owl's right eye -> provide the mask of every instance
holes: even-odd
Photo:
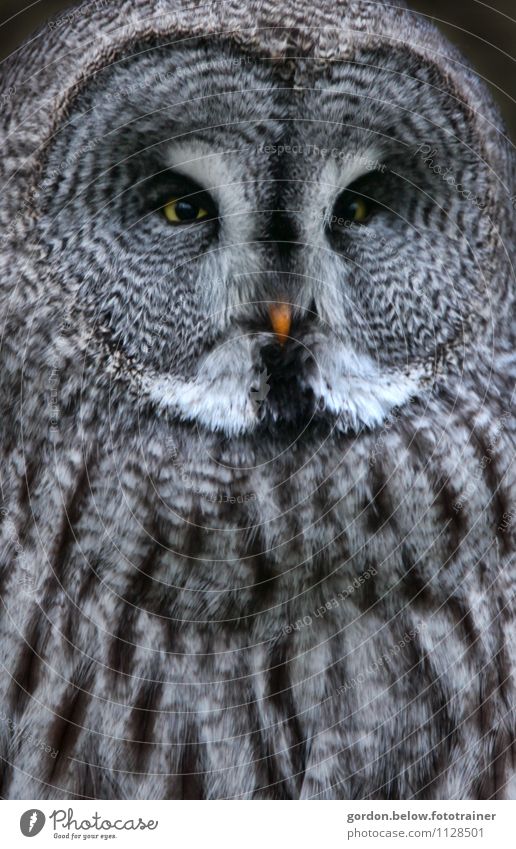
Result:
[[[366,223],[372,213],[373,205],[370,201],[351,192],[347,191],[340,196],[332,212],[332,221],[342,222],[348,224],[352,223],[359,224]]]
[[[186,224],[205,219],[209,216],[209,212],[199,201],[182,198],[173,198],[164,206],[163,211],[165,217],[168,222],[172,224]]]
[[[211,195],[201,186],[192,180],[174,170],[167,172],[161,172],[146,182],[144,200],[145,208],[148,213],[158,213],[165,222],[174,226],[189,225],[210,221],[215,223],[218,219],[217,207]]]

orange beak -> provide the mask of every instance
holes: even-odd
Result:
[[[269,306],[269,314],[273,331],[281,345],[283,345],[290,334],[290,332],[292,321],[292,309],[290,305],[285,303],[276,303]]]

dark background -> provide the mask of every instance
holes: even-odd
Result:
[[[478,72],[490,83],[495,97],[500,105],[513,140],[516,140],[516,59],[516,0],[492,0],[488,3],[480,0],[411,0],[412,7],[433,19],[460,48],[475,66]],[[0,59],[14,50],[29,33],[45,21],[73,4],[59,0],[0,0]],[[309,4],[318,0],[299,0]]]

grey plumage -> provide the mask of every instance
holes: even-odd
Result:
[[[506,798],[512,795],[514,729],[514,374],[514,164],[497,112],[476,76],[433,28],[403,8],[365,2],[322,2],[310,10],[288,1],[213,4],[193,11],[186,2],[92,4],[41,33],[9,62],[2,84],[15,92],[2,117],[1,281],[2,515],[0,550],[3,796],[11,798]],[[178,175],[188,179],[188,198],[208,207],[204,220],[174,227],[161,210],[177,190]],[[293,304],[292,336],[282,347],[270,332],[266,307],[277,300]],[[373,211],[366,223],[349,222],[353,197]]]

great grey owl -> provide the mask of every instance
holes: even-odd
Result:
[[[515,732],[514,507],[514,159],[498,113],[477,76],[427,21],[396,4],[355,0],[253,0],[193,5],[186,0],[98,0],[55,18],[6,63],[2,80],[1,315],[2,504],[0,650],[2,796],[7,798],[486,799],[511,797]]]

